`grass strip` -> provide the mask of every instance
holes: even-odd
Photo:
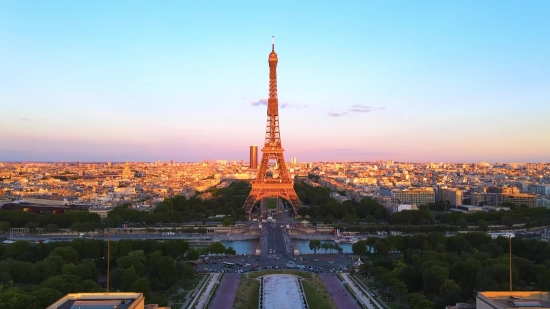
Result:
[[[308,304],[310,308],[315,309],[335,309],[337,308],[332,298],[320,278],[317,277],[312,279],[303,279],[302,284],[305,296]]]
[[[236,294],[234,302],[234,309],[258,309],[259,303],[259,296],[260,284],[259,280],[251,279],[241,278]]]

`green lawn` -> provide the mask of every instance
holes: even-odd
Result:
[[[239,309],[258,309],[260,282],[256,279],[246,279],[243,275],[238,287],[235,298],[234,303],[234,308]]]
[[[185,302],[187,293],[189,292],[185,291],[181,293],[173,296],[171,300],[173,302],[177,303],[181,303]]]
[[[298,276],[304,278],[311,278],[311,273],[302,271],[294,270],[289,270],[283,269],[285,270],[262,270],[258,272],[249,274],[249,278],[257,278],[265,275],[274,274],[289,274]]]
[[[182,286],[182,288],[186,291],[193,290],[199,283],[204,276],[205,275],[196,275],[194,279],[190,281],[186,281]]]
[[[277,205],[277,199],[275,198],[268,198],[267,201],[268,209],[276,209]]]
[[[306,279],[302,280],[302,283],[307,301],[310,308],[319,309],[336,309],[334,302],[329,294],[320,278],[317,277],[313,279]]]

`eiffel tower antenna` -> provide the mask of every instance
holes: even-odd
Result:
[[[265,198],[273,197],[282,198],[288,201],[292,206],[295,213],[302,205],[294,189],[293,181],[287,168],[281,141],[279,123],[277,81],[277,75],[276,70],[278,61],[278,57],[274,49],[274,36],[272,36],[272,50],[268,57],[269,69],[269,93],[267,111],[267,119],[265,136],[261,162],[257,174],[256,178],[252,183],[252,189],[244,205],[247,215],[251,215],[252,210],[255,204]],[[276,165],[275,169],[278,173],[278,178],[273,178],[269,170],[269,159],[276,160]]]

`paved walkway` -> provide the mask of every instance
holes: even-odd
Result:
[[[361,301],[366,307],[370,309],[385,308],[385,306],[383,306],[377,301],[372,293],[369,289],[365,289],[361,286],[355,283],[348,273],[340,273],[345,283],[347,283],[356,295],[357,299]],[[371,304],[371,301],[375,303],[376,307]]]
[[[213,273],[210,278],[209,280],[203,288],[202,287],[200,291],[197,291],[197,295],[193,300],[189,306],[190,307],[192,307],[195,303],[196,301],[196,308],[199,309],[204,309],[207,304],[211,296],[212,290],[214,288],[215,284],[219,282],[220,273]]]
[[[200,289],[203,285],[204,283],[209,277],[210,276],[206,275],[202,277],[202,278],[193,290],[187,292],[187,296],[185,301],[182,306],[181,309],[183,309],[187,308],[188,304],[195,299],[191,298],[191,296],[195,291],[198,295]],[[184,291],[183,290],[182,288],[180,292],[180,290],[178,290],[178,294]]]
[[[330,294],[336,305],[340,309],[356,309],[360,307],[345,288],[339,278],[334,274],[323,273],[319,275]]]
[[[210,308],[221,309],[232,309],[234,301],[241,276],[240,274],[230,274],[225,274],[224,278],[221,283],[219,289],[215,298],[211,303]]]

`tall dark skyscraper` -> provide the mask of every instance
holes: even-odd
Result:
[[[254,145],[252,146],[250,146],[250,168],[253,169],[257,169],[258,165],[258,146]]]

